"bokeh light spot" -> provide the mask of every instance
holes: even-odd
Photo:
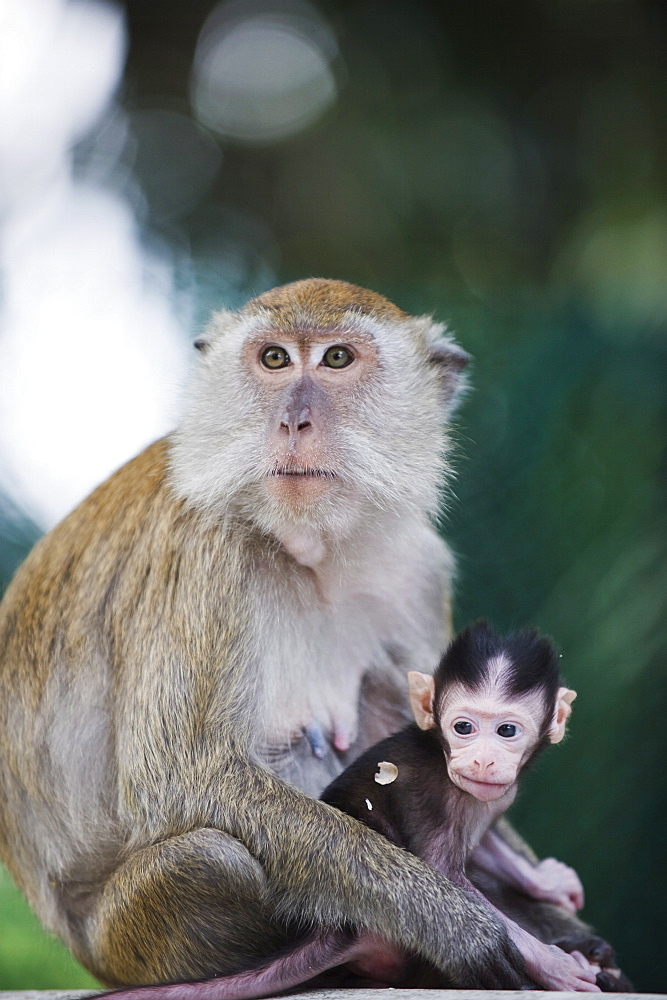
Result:
[[[272,3],[271,5],[223,4],[217,7],[204,26],[198,43],[192,78],[192,101],[196,115],[203,124],[229,139],[252,144],[275,142],[295,134],[314,122],[333,104],[338,93],[332,65],[337,49],[333,34],[312,7],[301,3]]]

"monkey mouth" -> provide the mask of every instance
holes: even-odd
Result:
[[[268,471],[265,481],[267,490],[280,502],[289,506],[294,505],[300,508],[307,507],[329,496],[332,490],[336,488],[338,480],[337,474],[330,470],[291,461],[276,465]]]
[[[483,801],[488,801],[495,800],[502,797],[513,785],[507,782],[494,782],[482,781],[468,777],[460,774],[458,783],[460,788],[477,798]]]
[[[336,479],[336,473],[330,470],[306,466],[277,466],[270,470],[268,474],[269,477],[293,476],[300,477],[321,478]]]

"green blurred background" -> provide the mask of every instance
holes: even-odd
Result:
[[[569,739],[531,774],[513,813],[516,824],[541,855],[555,855],[578,869],[588,894],[584,916],[615,944],[623,967],[640,991],[667,991],[665,756],[667,725],[665,684],[667,549],[665,490],[667,271],[667,30],[665,4],[623,0],[533,0],[529,2],[357,2],[129,0],[123,9],[129,47],[123,81],[115,101],[71,151],[74,176],[94,177],[130,201],[143,247],[169,261],[171,306],[187,341],[215,305],[235,305],[273,284],[313,274],[341,278],[382,291],[408,311],[436,313],[474,356],[472,386],[457,422],[454,491],[442,525],[459,556],[456,624],[484,614],[502,629],[532,622],[556,637],[568,681],[578,692]],[[5,875],[0,882],[0,988],[82,986],[92,982],[38,927]],[[0,573],[3,586],[42,528],[27,506],[6,486],[0,519]],[[105,136],[120,114],[125,125],[124,145],[104,174]]]

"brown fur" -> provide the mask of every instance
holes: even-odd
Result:
[[[281,328],[299,329],[303,313],[318,315],[318,326],[322,329],[334,328],[342,322],[351,309],[361,314],[373,316],[382,319],[405,320],[409,315],[379,294],[344,282],[321,279],[306,279],[273,289],[259,296],[246,305],[244,312],[256,314],[265,310],[279,314]]]

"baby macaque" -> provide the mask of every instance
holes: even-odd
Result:
[[[520,773],[545,745],[562,741],[576,692],[560,686],[558,657],[549,640],[530,629],[501,638],[487,623],[476,623],[457,635],[444,655],[434,676],[411,671],[408,678],[415,723],[370,748],[323,791],[322,799],[352,815],[423,860],[478,898],[483,898],[465,874],[468,860],[526,895],[552,902],[573,913],[583,906],[583,888],[574,870],[550,857],[536,866],[511,849],[491,827],[515,800]],[[528,977],[547,990],[597,991],[596,975],[600,970],[577,952],[568,954],[557,947],[546,945],[497,911],[506,920],[511,938],[523,956]]]
[[[520,773],[546,744],[561,742],[576,693],[560,685],[558,657],[549,640],[531,629],[501,637],[487,623],[477,623],[460,632],[450,645],[433,676],[413,671],[407,676],[415,722],[367,750],[325,789],[322,800],[349,814],[423,860],[484,905],[496,910],[466,876],[468,860],[526,895],[552,902],[573,913],[583,905],[583,890],[575,871],[551,858],[535,865],[509,848],[491,827],[514,801]],[[316,931],[253,970],[187,985],[187,996],[211,1000],[235,1000],[263,996],[293,987],[336,966],[347,965],[351,972],[390,985],[421,984],[418,964],[400,949],[362,929],[336,928]],[[601,970],[582,955],[543,943],[498,911],[525,963],[526,985],[551,990],[599,992],[595,976]],[[145,995],[170,1000],[183,996],[183,986],[164,985],[127,991],[135,1000]],[[458,983],[433,982],[424,966],[425,985],[454,986]],[[388,869],[382,876],[390,880],[393,873]]]

